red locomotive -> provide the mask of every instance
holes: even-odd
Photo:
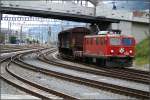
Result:
[[[92,62],[96,63],[100,65],[116,67],[128,67],[132,65],[133,59],[135,55],[135,39],[131,36],[129,36],[121,35],[121,31],[117,30],[103,31],[98,32],[98,34],[94,35],[92,35],[89,29],[82,27],[77,27],[64,31],[60,32],[58,36],[59,44],[58,42],[59,52],[62,57],[70,57],[74,59],[81,59],[87,62]]]

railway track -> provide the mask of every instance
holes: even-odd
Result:
[[[96,65],[88,64],[78,61],[78,63],[83,64],[83,65],[98,69],[103,70],[109,71],[113,71],[123,73],[125,72],[129,74],[134,74],[136,77],[136,75],[150,78],[150,71],[144,71],[135,69],[127,68],[111,68],[103,66],[99,67],[101,66]],[[67,61],[65,60],[69,61],[68,60],[72,62],[75,62],[73,60],[67,57],[63,59],[64,58],[61,58],[58,54],[58,58]]]
[[[40,47],[28,47],[22,46],[24,47],[14,47],[10,48],[12,47],[6,48],[1,48],[0,53],[8,53],[20,51],[34,49],[38,49]]]
[[[60,92],[58,92],[54,90],[49,89],[43,86],[31,81],[20,76],[10,70],[9,68],[11,64],[12,63],[16,62],[14,61],[19,54],[17,55],[16,55],[10,58],[10,60],[7,64],[7,67],[6,65],[4,69],[3,67],[3,74],[4,72],[6,73],[1,75],[3,80],[4,80],[8,83],[24,91],[28,92],[28,93],[40,98],[43,100],[56,99],[79,99],[74,97],[73,97]],[[52,94],[57,95],[55,98],[52,98],[51,94],[52,96]],[[32,53],[30,52],[26,52],[25,54]],[[36,52],[38,51],[33,51]]]
[[[77,77],[70,75],[58,72],[52,71],[44,68],[33,66],[35,65],[31,65],[22,61],[23,60],[18,59],[16,63],[16,60],[14,63],[18,64],[18,65],[28,69],[40,72],[44,74],[52,76],[58,78],[73,82],[80,84],[82,84],[92,87],[100,89],[107,90],[117,93],[127,95],[138,98],[145,99],[149,99],[149,92],[140,90],[133,89],[121,86],[113,85],[115,84],[110,84],[102,82],[91,80],[79,77]],[[50,63],[58,66],[61,66],[64,64],[61,65],[60,62],[58,65],[57,62],[52,61],[50,61],[54,63]],[[42,58],[39,59],[43,59],[42,55],[39,56]],[[49,51],[52,52],[54,51]]]
[[[10,59],[10,55],[8,55],[14,53],[15,55],[15,53],[27,50],[36,49],[40,48],[38,47],[29,47],[31,48],[27,47],[19,48],[21,47],[15,47],[15,50],[14,48],[13,50],[14,46],[13,48],[8,47],[10,48],[7,48],[7,51],[6,48],[4,52],[2,48],[2,50],[0,50],[0,55],[1,53],[0,58],[0,63],[5,61],[9,59]],[[6,53],[8,54],[6,56],[2,56]],[[18,49],[16,49],[16,48],[17,48]]]
[[[61,65],[63,67],[70,69],[81,71],[90,73],[98,75],[102,75],[110,77],[113,77],[126,80],[137,82],[145,84],[150,84],[150,77],[149,72],[146,73],[142,72],[140,73],[139,71],[127,69],[125,67],[125,70],[123,69],[110,68],[98,67],[94,65],[90,65],[83,63],[85,64],[81,63],[87,67],[74,66],[72,65],[67,66],[69,65],[67,64],[65,64],[60,61],[52,56],[49,58],[45,55],[47,55],[52,52],[48,52],[44,55],[46,56],[43,56],[43,59],[38,59],[41,60],[47,63],[51,64],[55,63],[55,65]]]
[[[124,68],[110,68],[98,67],[94,65],[90,65],[83,63],[82,64],[84,65],[98,69],[103,70],[109,72],[120,74],[124,75],[122,74],[126,75],[124,76],[133,77],[135,79],[139,79],[140,81],[138,82],[146,84],[150,84],[150,72],[146,71],[142,71],[134,69]]]
[[[17,79],[16,76],[15,76],[11,73],[10,73],[8,68],[6,66],[5,70],[5,74],[3,74],[1,75],[3,80],[7,82],[9,84],[21,90],[33,95],[40,98],[44,100],[51,99],[51,98],[44,95],[42,94],[46,94],[46,93],[37,88],[23,82]],[[4,70],[3,71],[4,73]]]
[[[24,49],[15,49],[9,50],[11,49],[7,50],[1,50],[0,53],[7,53],[14,52],[21,51]],[[25,48],[24,50],[27,50],[30,48]]]
[[[150,78],[150,72],[149,71],[145,71],[139,70],[128,68],[115,68],[101,67],[93,65],[90,65],[85,63],[79,62],[80,63],[84,65],[98,69],[107,71],[111,71],[115,73],[117,72],[118,73],[127,73],[128,75],[131,74],[135,76],[141,77],[145,78],[143,77],[147,78]]]
[[[21,67],[26,68],[32,70],[36,72],[38,72],[58,78],[74,82],[80,84],[82,84],[96,88],[107,90],[117,93],[132,96],[138,98],[144,99],[148,99],[149,97],[148,93],[144,91],[137,91],[134,89],[126,88],[118,86],[117,86],[110,84],[106,84],[101,82],[93,81],[85,79],[78,77],[74,77],[70,75],[63,74],[61,73],[48,70],[47,70],[43,68],[38,68],[35,66],[33,66],[24,62],[19,59],[26,54],[30,53],[28,52],[29,53],[21,54],[17,55],[11,58],[11,60],[7,66],[5,68],[6,71],[9,75],[4,76],[3,74],[3,79],[12,84],[18,85],[16,83],[9,79],[6,79],[9,77],[5,77],[10,75],[14,77],[22,82],[28,86],[26,87],[30,87],[30,88],[28,88],[17,86],[23,90],[28,91],[28,93],[33,94],[33,95],[42,99],[53,99],[48,96],[49,93],[50,94],[51,93],[58,96],[62,99],[78,99],[80,98],[73,97],[69,95],[62,93],[59,92],[54,90],[51,90],[42,86],[41,85],[28,80],[22,77],[21,77],[9,69],[9,65],[10,67],[11,63],[14,63],[20,66]],[[53,50],[49,52],[53,52],[56,51],[54,48]],[[31,87],[32,85],[32,90],[35,90],[36,91],[32,91],[30,89]],[[42,53],[40,53],[39,56],[42,56]],[[46,94],[47,92],[47,94],[46,96],[42,94]],[[39,91],[37,94],[36,90],[37,91]],[[24,90],[27,89],[29,90]]]
[[[125,68],[122,70],[129,71],[137,73],[144,74],[150,77],[150,71],[144,71],[135,69]]]

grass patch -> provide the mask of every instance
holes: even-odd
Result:
[[[145,39],[136,45],[136,54],[135,63],[138,65],[142,65],[150,63],[149,61],[150,55],[150,49],[149,45],[150,47],[150,42],[149,38],[147,38]]]
[[[137,57],[135,60],[136,65],[141,65],[148,64],[149,63],[149,59],[147,58],[141,57]]]

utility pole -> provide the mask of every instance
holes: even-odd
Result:
[[[2,36],[1,29],[1,23],[2,17],[2,13],[0,11],[0,36]],[[0,46],[0,51],[1,53],[2,46]],[[0,0],[0,5],[1,3],[1,0]],[[1,9],[1,5],[0,6],[0,10]],[[0,53],[0,57],[1,59],[1,55]],[[5,40],[4,39],[4,41],[5,41]],[[2,42],[3,42],[3,41],[2,40]],[[0,65],[1,65],[1,64],[0,63]]]
[[[42,31],[42,44],[44,44],[44,35],[43,37],[44,33],[43,35],[43,29]]]
[[[8,40],[9,43],[9,39],[11,35],[11,23],[12,22],[8,21],[8,29],[6,34],[5,35],[5,42],[6,44]]]
[[[62,32],[64,30],[63,25],[63,21],[61,19],[61,26]]]
[[[38,39],[40,45],[40,31],[38,34]]]
[[[97,5],[94,5],[94,16],[96,16],[96,9]]]
[[[23,39],[23,26],[25,22],[24,21],[22,25],[21,23],[20,34],[20,39],[22,45]]]
[[[21,24],[20,33],[20,44],[22,44],[22,26]]]
[[[40,44],[42,44],[42,41],[41,36],[42,38],[41,33],[41,24],[40,26]]]
[[[0,11],[0,35],[2,35],[1,30],[1,23],[2,17],[2,13]],[[2,48],[1,47],[3,46],[0,46],[0,53],[1,51]],[[1,0],[0,0],[0,5],[1,3]],[[0,6],[0,10],[1,9],[1,5]],[[1,53],[0,55],[1,57]],[[5,40],[4,39],[4,41],[5,41]]]
[[[9,21],[8,22],[8,30],[6,35],[5,44],[7,43],[7,39],[9,42],[10,33],[9,32],[10,28]]]
[[[51,26],[49,26],[48,31],[48,44],[51,44]]]
[[[44,25],[43,21],[42,20],[41,23],[41,33],[42,43],[44,46],[44,35],[43,37],[44,33],[43,31]]]

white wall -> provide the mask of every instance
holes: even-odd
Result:
[[[149,25],[148,24],[140,23],[132,23],[132,31],[131,35],[132,33],[134,37],[135,35],[137,42],[139,42],[147,37],[146,33],[147,34],[149,34],[150,36],[149,29]]]
[[[120,29],[122,32],[122,34],[129,35],[131,35],[132,31],[132,23],[130,22],[121,21],[120,23],[113,23],[112,25],[112,29]]]
[[[121,22],[117,24],[115,23],[112,24],[112,29],[120,29],[122,32],[122,34],[127,35],[131,35],[135,37],[137,43],[146,38],[147,37],[146,33],[149,34],[150,34],[149,31],[149,25],[145,23],[131,22],[121,21]]]

